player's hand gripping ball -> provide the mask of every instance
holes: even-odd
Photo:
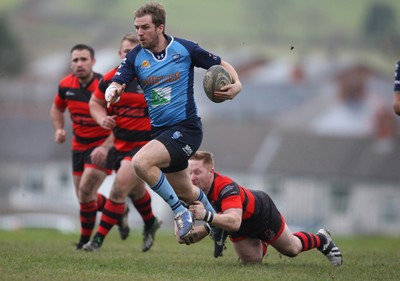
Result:
[[[213,96],[215,91],[220,91],[221,88],[226,85],[231,84],[232,84],[232,78],[228,71],[222,66],[220,65],[215,65],[211,67],[206,71],[206,72],[203,79],[203,87],[206,94],[209,99],[214,102],[217,103],[223,102],[225,100],[219,100]]]

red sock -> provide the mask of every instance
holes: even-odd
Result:
[[[135,201],[131,199],[132,202],[135,207],[141,216],[143,221],[144,221],[145,225],[150,226],[154,223],[155,218],[152,210],[151,201],[151,196],[147,189],[146,192],[144,196],[140,199],[136,200]]]
[[[263,257],[266,256],[267,252],[268,243],[264,241],[261,241],[261,244],[263,253]]]
[[[109,199],[107,199],[104,207],[102,213],[101,219],[96,236],[99,234],[104,238],[112,228],[121,218],[125,210],[125,203],[118,204],[113,202]]]
[[[97,211],[102,211],[105,205],[107,198],[103,195],[101,193],[97,193]]]
[[[294,235],[299,238],[302,244],[302,251],[306,251],[311,250],[311,249],[320,247],[321,243],[320,237],[314,234],[309,233],[305,232],[297,232],[292,235]]]
[[[81,203],[80,206],[80,211],[81,233],[81,237],[80,241],[81,243],[85,243],[89,241],[91,235],[96,221],[96,215],[97,205],[96,201],[90,201],[92,202],[85,203]]]

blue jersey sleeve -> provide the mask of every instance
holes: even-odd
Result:
[[[135,58],[138,52],[141,48],[140,45],[138,45],[128,53],[124,59],[121,62],[114,76],[111,81],[111,82],[115,82],[121,85],[125,83],[127,85],[128,85],[133,81],[136,76],[136,70],[134,64]]]
[[[180,43],[187,49],[190,54],[191,59],[193,66],[200,67],[206,69],[210,68],[211,66],[216,65],[221,63],[221,58],[218,56],[207,51],[201,47],[195,42],[179,38],[175,38],[176,41]]]
[[[398,62],[397,63],[395,67],[395,74],[394,87],[394,91],[400,91],[400,61]]]

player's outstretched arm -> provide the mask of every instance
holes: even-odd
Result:
[[[179,236],[177,235],[175,235],[179,244],[184,244],[188,245],[199,242],[200,241],[208,235],[210,230],[207,231],[205,225],[200,225],[194,227],[191,234],[183,239],[179,238]]]
[[[115,127],[116,123],[115,119],[117,119],[115,115],[111,116],[107,115],[106,106],[107,104],[105,100],[97,98],[96,96],[92,95],[92,96],[89,102],[89,106],[90,112],[93,118],[99,125],[105,129],[111,130]]]
[[[110,105],[119,101],[120,97],[125,90],[126,86],[126,84],[123,84],[121,85],[115,82],[112,82],[107,88],[105,92],[105,99],[107,103],[107,107],[111,106]]]

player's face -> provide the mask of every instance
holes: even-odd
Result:
[[[119,55],[121,59],[124,59],[129,51],[133,49],[137,44],[135,44],[128,40],[124,40],[120,46]]]
[[[161,39],[163,35],[164,24],[157,27],[155,25],[152,21],[151,15],[147,15],[135,18],[135,27],[137,35],[140,41],[140,45],[144,48],[153,51],[159,46],[160,42],[160,37]]]
[[[94,58],[92,59],[89,51],[87,50],[74,50],[71,54],[71,64],[70,66],[73,74],[77,76],[80,80],[84,80],[91,76],[92,72],[92,69],[95,62]]]
[[[192,183],[200,188],[207,194],[211,185],[213,180],[214,170],[206,167],[203,160],[195,160],[191,159],[190,161],[189,159],[189,167],[190,175]]]

